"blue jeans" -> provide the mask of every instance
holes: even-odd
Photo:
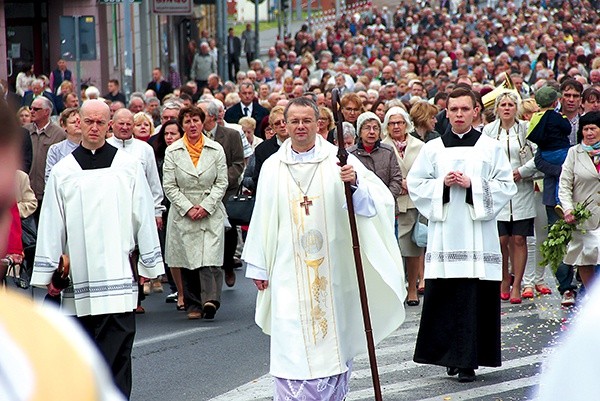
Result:
[[[571,290],[576,290],[577,286],[573,285],[574,271],[573,266],[567,265],[561,262],[555,274],[557,280],[559,284],[558,289],[561,295],[566,291]],[[559,218],[553,206],[546,206],[546,210],[548,221],[548,225],[549,227],[556,222]]]

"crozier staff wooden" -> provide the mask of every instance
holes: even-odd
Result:
[[[355,263],[364,325],[373,384],[376,401],[382,401],[381,387],[378,372],[373,334],[372,329],[367,296],[359,241],[350,183],[346,182],[344,186],[345,188],[345,195],[351,232],[354,258]],[[343,116],[341,112],[341,106],[339,93],[337,87],[332,90],[332,108],[336,125],[338,148],[337,156],[340,161],[340,167],[347,164],[348,153],[344,147],[343,128]]]

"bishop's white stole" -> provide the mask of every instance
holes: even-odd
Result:
[[[327,209],[324,200],[323,174],[326,170],[321,167],[321,163],[302,163],[287,165],[287,169],[291,177],[287,181],[287,185],[290,219],[292,223],[292,244],[296,277],[298,287],[299,311],[304,342],[309,367],[321,365],[325,357],[330,363],[337,358],[339,371],[345,371],[346,364],[339,351],[334,298],[333,277],[330,255],[328,225],[335,225],[335,221],[328,221]]]

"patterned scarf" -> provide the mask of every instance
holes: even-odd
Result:
[[[194,165],[196,167],[202,151],[204,144],[204,135],[201,134],[199,140],[194,144],[190,143],[186,133],[183,137],[183,141]]]
[[[587,145],[583,143],[581,143],[582,147],[589,155],[592,158],[593,162],[597,169],[599,169],[600,165],[600,141],[592,145]]]
[[[407,145],[407,141],[406,140],[404,141],[393,140],[393,142],[397,150],[401,157],[402,158],[404,158],[405,150]]]

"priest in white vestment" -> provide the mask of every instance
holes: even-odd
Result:
[[[344,182],[350,182],[352,188],[375,343],[380,341],[395,330],[404,320],[403,302],[406,296],[403,266],[393,227],[394,199],[387,187],[355,158],[350,155],[349,164],[340,169],[335,147],[317,135],[318,108],[312,100],[302,97],[291,101],[284,112],[290,138],[265,163],[261,172],[257,199],[242,257],[247,263],[246,276],[253,279],[259,290],[255,321],[271,339],[270,373],[275,377],[275,400],[343,400],[347,393],[352,358],[366,351],[366,340],[362,318],[349,223],[345,205]]]
[[[415,362],[445,366],[449,375],[458,375],[459,382],[471,382],[476,379],[475,370],[480,366],[500,366],[500,282],[502,278],[501,264],[502,259],[497,228],[496,216],[517,190],[512,177],[512,168],[504,151],[497,142],[472,128],[472,122],[478,111],[478,100],[469,89],[459,88],[449,95],[447,113],[452,130],[424,145],[407,177],[409,194],[420,213],[429,220],[427,251],[425,257],[425,289],[424,302],[414,358]]]
[[[95,341],[111,368],[117,385],[127,397],[131,390],[131,351],[135,334],[135,316],[133,312],[137,303],[137,285],[134,277],[138,274],[152,278],[164,273],[163,265],[154,216],[153,198],[139,161],[105,142],[105,138],[109,125],[109,107],[100,100],[89,100],[84,103],[81,110],[82,144],[54,166],[50,174],[41,211],[32,283],[37,286],[48,286],[50,295],[57,292],[51,281],[62,254],[68,255],[71,263],[70,276],[71,285],[62,292],[62,307],[65,313],[75,315],[83,327]],[[136,273],[131,267],[129,256],[137,245],[140,255]]]

